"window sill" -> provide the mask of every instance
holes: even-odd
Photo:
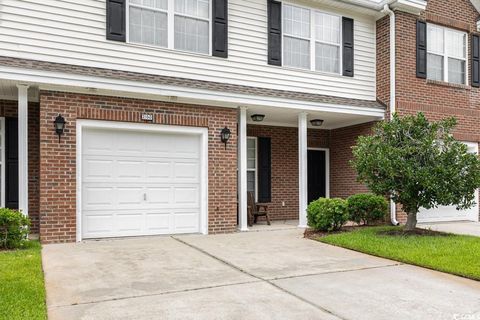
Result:
[[[451,83],[448,82],[435,80],[427,79],[426,82],[428,84],[439,86],[441,86],[453,88],[465,90],[471,90],[471,86],[467,85]]]

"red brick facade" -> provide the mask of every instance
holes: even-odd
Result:
[[[37,103],[30,102],[28,109],[28,176],[29,184],[28,188],[29,192],[28,211],[29,216],[32,223],[31,230],[34,234],[39,232],[39,104]],[[18,105],[17,101],[5,100],[0,100],[0,117],[7,117],[17,118]]]
[[[42,91],[40,97],[40,210],[41,214],[40,233],[42,242],[70,242],[76,240],[76,119],[83,119],[140,122],[141,112],[154,113],[154,123],[163,124],[208,127],[209,166],[208,170],[209,190],[209,232],[214,233],[234,232],[236,226],[236,172],[237,164],[236,131],[237,113],[234,109],[178,104],[154,101]],[[52,123],[60,112],[68,122],[60,144],[53,128]],[[221,129],[226,126],[232,130],[232,136],[226,149],[219,136]]]
[[[471,48],[471,35],[476,29],[476,24],[479,14],[469,0],[429,0],[426,11],[419,16],[402,12],[396,12],[396,112],[401,115],[414,114],[421,111],[431,120],[438,120],[453,116],[459,121],[453,136],[462,141],[480,142],[480,89],[466,85],[454,85],[442,82],[416,78],[416,23],[417,19],[464,31],[468,33],[469,48]],[[389,103],[389,86],[386,75],[389,74],[389,21],[387,16],[377,21],[377,98],[388,106]],[[471,79],[471,60],[469,51],[468,60],[469,79]],[[398,218],[402,223],[406,218],[404,213],[399,211]]]

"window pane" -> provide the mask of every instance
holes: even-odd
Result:
[[[284,33],[292,36],[296,36],[306,38],[310,38],[310,10],[289,5],[285,5],[284,10],[283,17]]]
[[[444,60],[443,56],[441,56],[429,53],[427,57],[427,73],[428,79],[443,81],[444,70]]]
[[[315,12],[315,36],[318,41],[334,43],[339,44],[340,42],[340,19],[339,17],[317,12]]]
[[[134,7],[130,7],[129,30],[130,41],[135,42],[155,45],[163,47],[167,47],[167,39],[168,35],[167,30],[167,14],[162,12],[139,8]]]
[[[178,13],[201,18],[209,18],[209,0],[175,0],[175,12]]]
[[[310,67],[310,41],[288,37],[284,37],[284,62],[285,66],[288,66],[309,69]]]
[[[130,0],[130,4],[140,5],[152,8],[167,10],[168,6],[168,0]]]
[[[466,57],[466,35],[463,33],[447,30],[447,53],[448,55],[456,58],[465,59]]]
[[[428,52],[439,54],[443,54],[444,52],[444,29],[436,26],[428,25],[427,44],[427,48]]]
[[[452,58],[448,58],[448,77],[449,77],[448,81],[452,83],[463,84],[465,84],[465,61]]]
[[[174,29],[175,36],[174,40],[176,49],[202,53],[209,53],[209,23],[206,21],[190,18],[179,16],[175,16],[175,24]]]
[[[253,192],[254,196],[255,194],[255,172],[253,171],[248,171],[247,174],[247,191],[249,192]]]
[[[326,72],[339,73],[339,55],[340,49],[338,46],[319,43],[316,43],[315,55],[316,61],[315,66],[316,70]]]

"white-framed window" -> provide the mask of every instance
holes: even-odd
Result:
[[[0,117],[0,207],[5,207],[5,189],[6,191],[5,184],[5,119],[4,117]]]
[[[210,12],[210,0],[129,0],[128,5],[128,41],[134,43],[146,44],[165,48],[205,54],[210,54],[211,21]]]
[[[257,200],[257,181],[258,183],[257,174],[257,137],[247,137],[247,192],[252,192]]]
[[[303,7],[284,3],[282,13],[283,37],[283,64],[284,66],[324,72],[340,74],[341,58],[341,22],[342,20],[340,16]]]
[[[436,25],[428,24],[427,29],[427,79],[442,81],[458,84],[467,84],[467,45],[467,33]]]

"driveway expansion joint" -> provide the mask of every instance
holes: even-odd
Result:
[[[247,275],[254,278],[266,283],[287,294],[303,302],[308,304],[321,311],[343,320],[348,320],[348,319],[339,315],[332,311],[310,301],[281,287],[270,280],[255,275],[233,264],[210,253],[200,248],[185,241],[174,236],[171,237],[171,238],[181,243],[202,253],[226,265]]]
[[[140,295],[136,295],[121,297],[106,299],[101,299],[93,301],[74,303],[62,305],[54,305],[48,306],[48,309],[62,308],[81,305],[87,305],[107,302],[133,299],[149,297],[160,296],[187,292],[191,292],[211,289],[218,288],[233,286],[248,284],[257,283],[261,282],[261,280],[251,280],[253,281],[248,281],[232,283],[217,285],[200,287],[194,288],[190,288],[179,290],[174,290],[157,293]]]

